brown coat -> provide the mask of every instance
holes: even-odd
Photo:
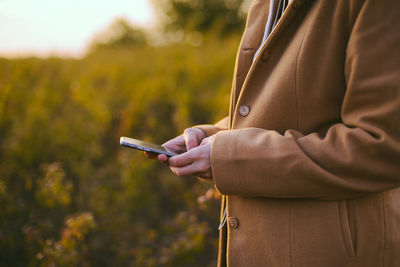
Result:
[[[252,58],[261,41],[268,14],[269,0],[255,0],[251,7],[245,32],[239,49],[232,92],[230,116],[216,125],[199,126],[208,136],[216,133],[211,152],[211,163],[215,186],[224,197],[228,212],[228,223],[221,235],[219,264],[244,267],[251,266],[335,267],[340,266],[400,266],[400,155],[400,0],[296,0],[292,2],[252,64]]]

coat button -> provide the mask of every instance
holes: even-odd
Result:
[[[303,4],[303,0],[295,0],[294,4],[293,2],[293,6],[296,10],[297,9]]]
[[[247,105],[241,105],[239,108],[239,112],[241,116],[246,116],[248,115],[250,111],[250,107]]]
[[[264,61],[267,61],[269,58],[271,54],[271,50],[270,49],[266,49],[263,53],[261,58],[263,62]]]
[[[229,220],[229,224],[231,228],[236,229],[239,227],[239,221],[236,217],[232,216],[230,218],[229,216],[228,222]]]

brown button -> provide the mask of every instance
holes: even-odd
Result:
[[[262,57],[262,61],[267,61],[269,58],[271,54],[271,50],[269,49],[267,49],[263,52]]]
[[[230,217],[228,218],[230,219],[228,219],[230,227],[234,228],[232,229],[237,229],[239,226],[239,221],[236,217],[232,216]]]
[[[241,105],[239,108],[239,112],[241,116],[246,116],[248,115],[250,111],[250,107],[247,105]]]
[[[295,0],[294,4],[293,2],[293,7],[296,9],[300,7],[303,3],[303,0]]]

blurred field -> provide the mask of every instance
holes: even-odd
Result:
[[[219,208],[218,196],[213,190],[212,185],[201,183],[193,177],[178,178],[172,175],[166,167],[156,162],[146,160],[142,153],[119,146],[119,136],[130,136],[160,143],[181,133],[185,128],[194,124],[213,122],[227,115],[230,88],[235,55],[239,40],[237,35],[225,39],[207,38],[201,45],[178,44],[155,47],[146,44],[96,48],[82,59],[48,58],[0,59],[0,266],[214,266],[216,262]]]

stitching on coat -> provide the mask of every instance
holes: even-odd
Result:
[[[349,253],[349,249],[347,245],[346,238],[345,233],[346,235],[343,225],[343,219],[344,219],[341,213],[342,213],[342,209],[341,204],[343,202],[337,201],[336,200],[337,214],[337,218],[339,226],[339,229],[341,233],[343,242],[341,242],[343,246],[344,250],[344,251],[346,254],[346,255],[350,256]]]
[[[384,193],[381,193],[382,210],[383,222],[383,238],[382,255],[382,267],[384,266],[385,253],[386,239],[386,231],[385,227],[386,223],[385,216],[386,215],[385,212],[384,197]]]
[[[293,267],[293,260],[292,237],[292,216],[293,206],[292,202],[290,202],[289,217],[289,240],[290,262],[290,266]]]

